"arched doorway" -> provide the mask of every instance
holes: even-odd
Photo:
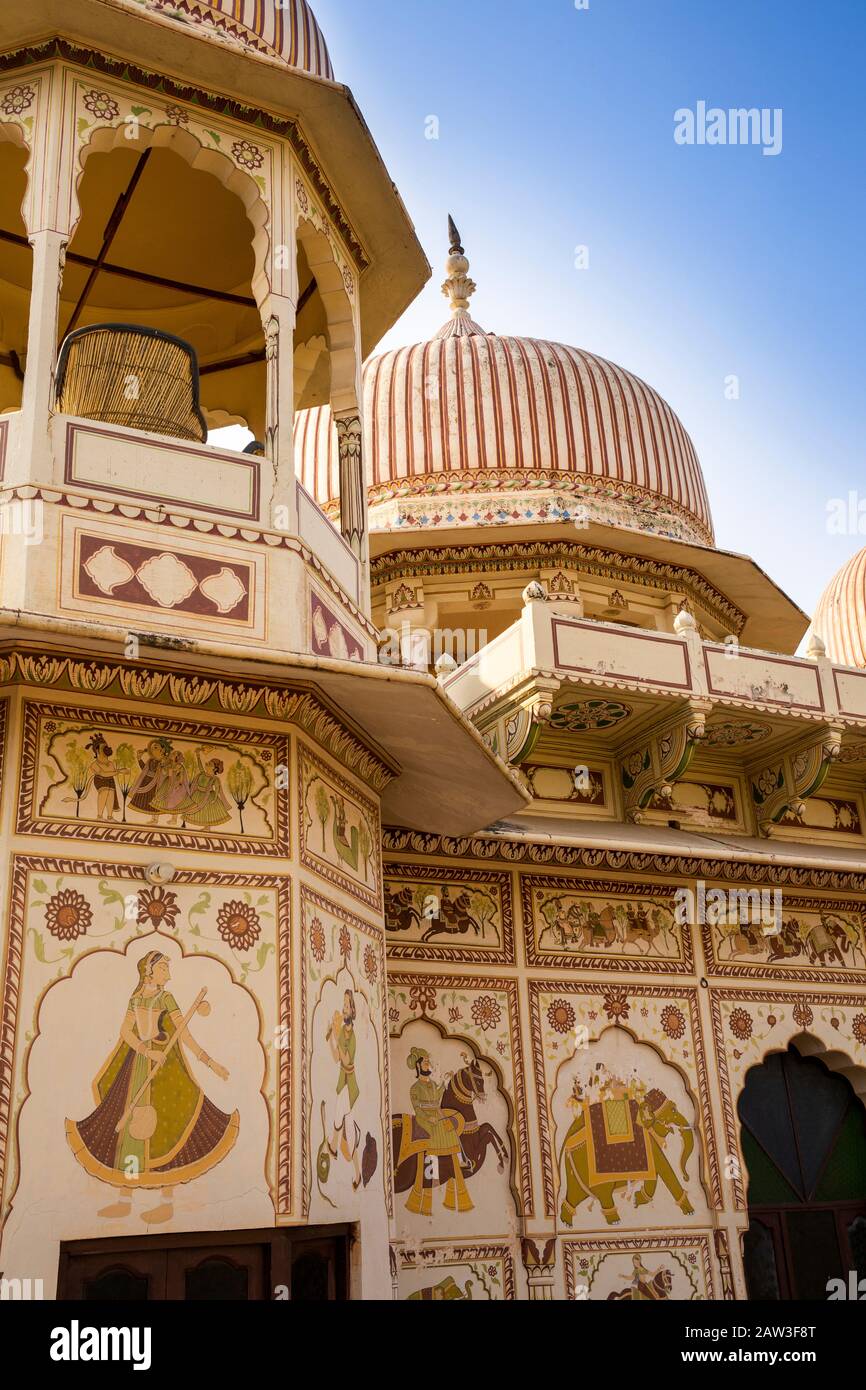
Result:
[[[754,1300],[826,1300],[828,1280],[866,1276],[866,1111],[846,1078],[829,1071],[819,1059],[803,1057],[791,1046],[786,1053],[774,1054],[749,1071],[738,1106],[742,1148],[748,1172],[749,1229],[744,1239],[744,1264],[749,1297]]]

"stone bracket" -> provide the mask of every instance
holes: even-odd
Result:
[[[524,697],[520,707],[506,716],[503,725],[505,740],[505,758],[511,765],[518,766],[531,754],[543,729],[550,721],[553,711],[553,699],[560,685],[559,681],[547,681],[535,680],[531,693]]]
[[[640,824],[645,818],[645,810],[653,800],[659,800],[666,806],[671,805],[674,786],[686,772],[705,734],[706,719],[712,705],[707,701],[689,701],[674,718],[630,748],[620,759],[621,784],[623,791],[625,820]]]
[[[781,754],[771,762],[757,768],[749,774],[749,783],[761,835],[771,836],[782,819],[789,814],[799,820],[803,818],[805,800],[821,788],[833,764],[839,759],[843,732],[840,725],[823,724],[814,728],[797,745]]]

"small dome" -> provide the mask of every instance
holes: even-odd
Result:
[[[468,265],[454,227],[444,292],[451,298],[452,317],[433,340],[371,358],[364,366],[364,439],[371,529],[429,528],[561,519],[562,512],[584,507],[592,519],[712,546],[712,521],[701,469],[693,443],[675,414],[659,394],[632,373],[587,351],[549,341],[487,333],[469,317],[468,300],[475,287],[468,275]],[[338,456],[327,405],[297,414],[296,461],[303,484],[331,514],[339,491]]]
[[[856,554],[841,568],[825,590],[817,606],[813,621],[813,630],[823,641],[830,659],[839,664],[866,669],[866,547]]]
[[[334,75],[324,38],[307,0],[285,0],[279,7],[276,0],[144,0],[145,7],[181,21],[215,31],[215,35],[227,42],[233,41],[256,53],[283,59],[289,66],[332,81]],[[135,0],[134,9],[141,12],[141,0]]]

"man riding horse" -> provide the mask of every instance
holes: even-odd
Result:
[[[451,1165],[452,1176],[447,1180],[444,1201],[445,1208],[460,1211],[472,1210],[472,1204],[463,1173],[463,1156],[460,1136],[464,1126],[463,1117],[455,1110],[442,1108],[441,1102],[447,1083],[434,1081],[429,1051],[416,1046],[412,1048],[407,1059],[407,1067],[415,1069],[416,1079],[409,1091],[415,1119],[427,1141],[418,1155],[416,1179],[406,1205],[409,1210],[424,1215],[431,1213],[431,1188],[424,1184],[425,1164],[431,1156],[440,1163],[444,1160]]]

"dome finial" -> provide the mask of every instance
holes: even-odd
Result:
[[[454,222],[453,217],[449,214],[448,219],[448,223],[450,250],[452,254],[464,255],[464,248],[461,243],[459,232]]]
[[[442,287],[443,294],[450,299],[452,312],[456,316],[468,316],[469,299],[476,289],[475,283],[468,275],[469,263],[460,240],[460,235],[452,217],[449,214],[448,223],[450,250],[446,265],[447,277]]]
[[[469,276],[469,263],[457,228],[452,216],[448,214],[449,254],[446,264],[447,277],[442,286],[442,292],[450,301],[453,316],[437,336],[442,337],[469,334],[482,334],[483,330],[474,323],[469,314],[469,299],[476,289],[475,283]]]

